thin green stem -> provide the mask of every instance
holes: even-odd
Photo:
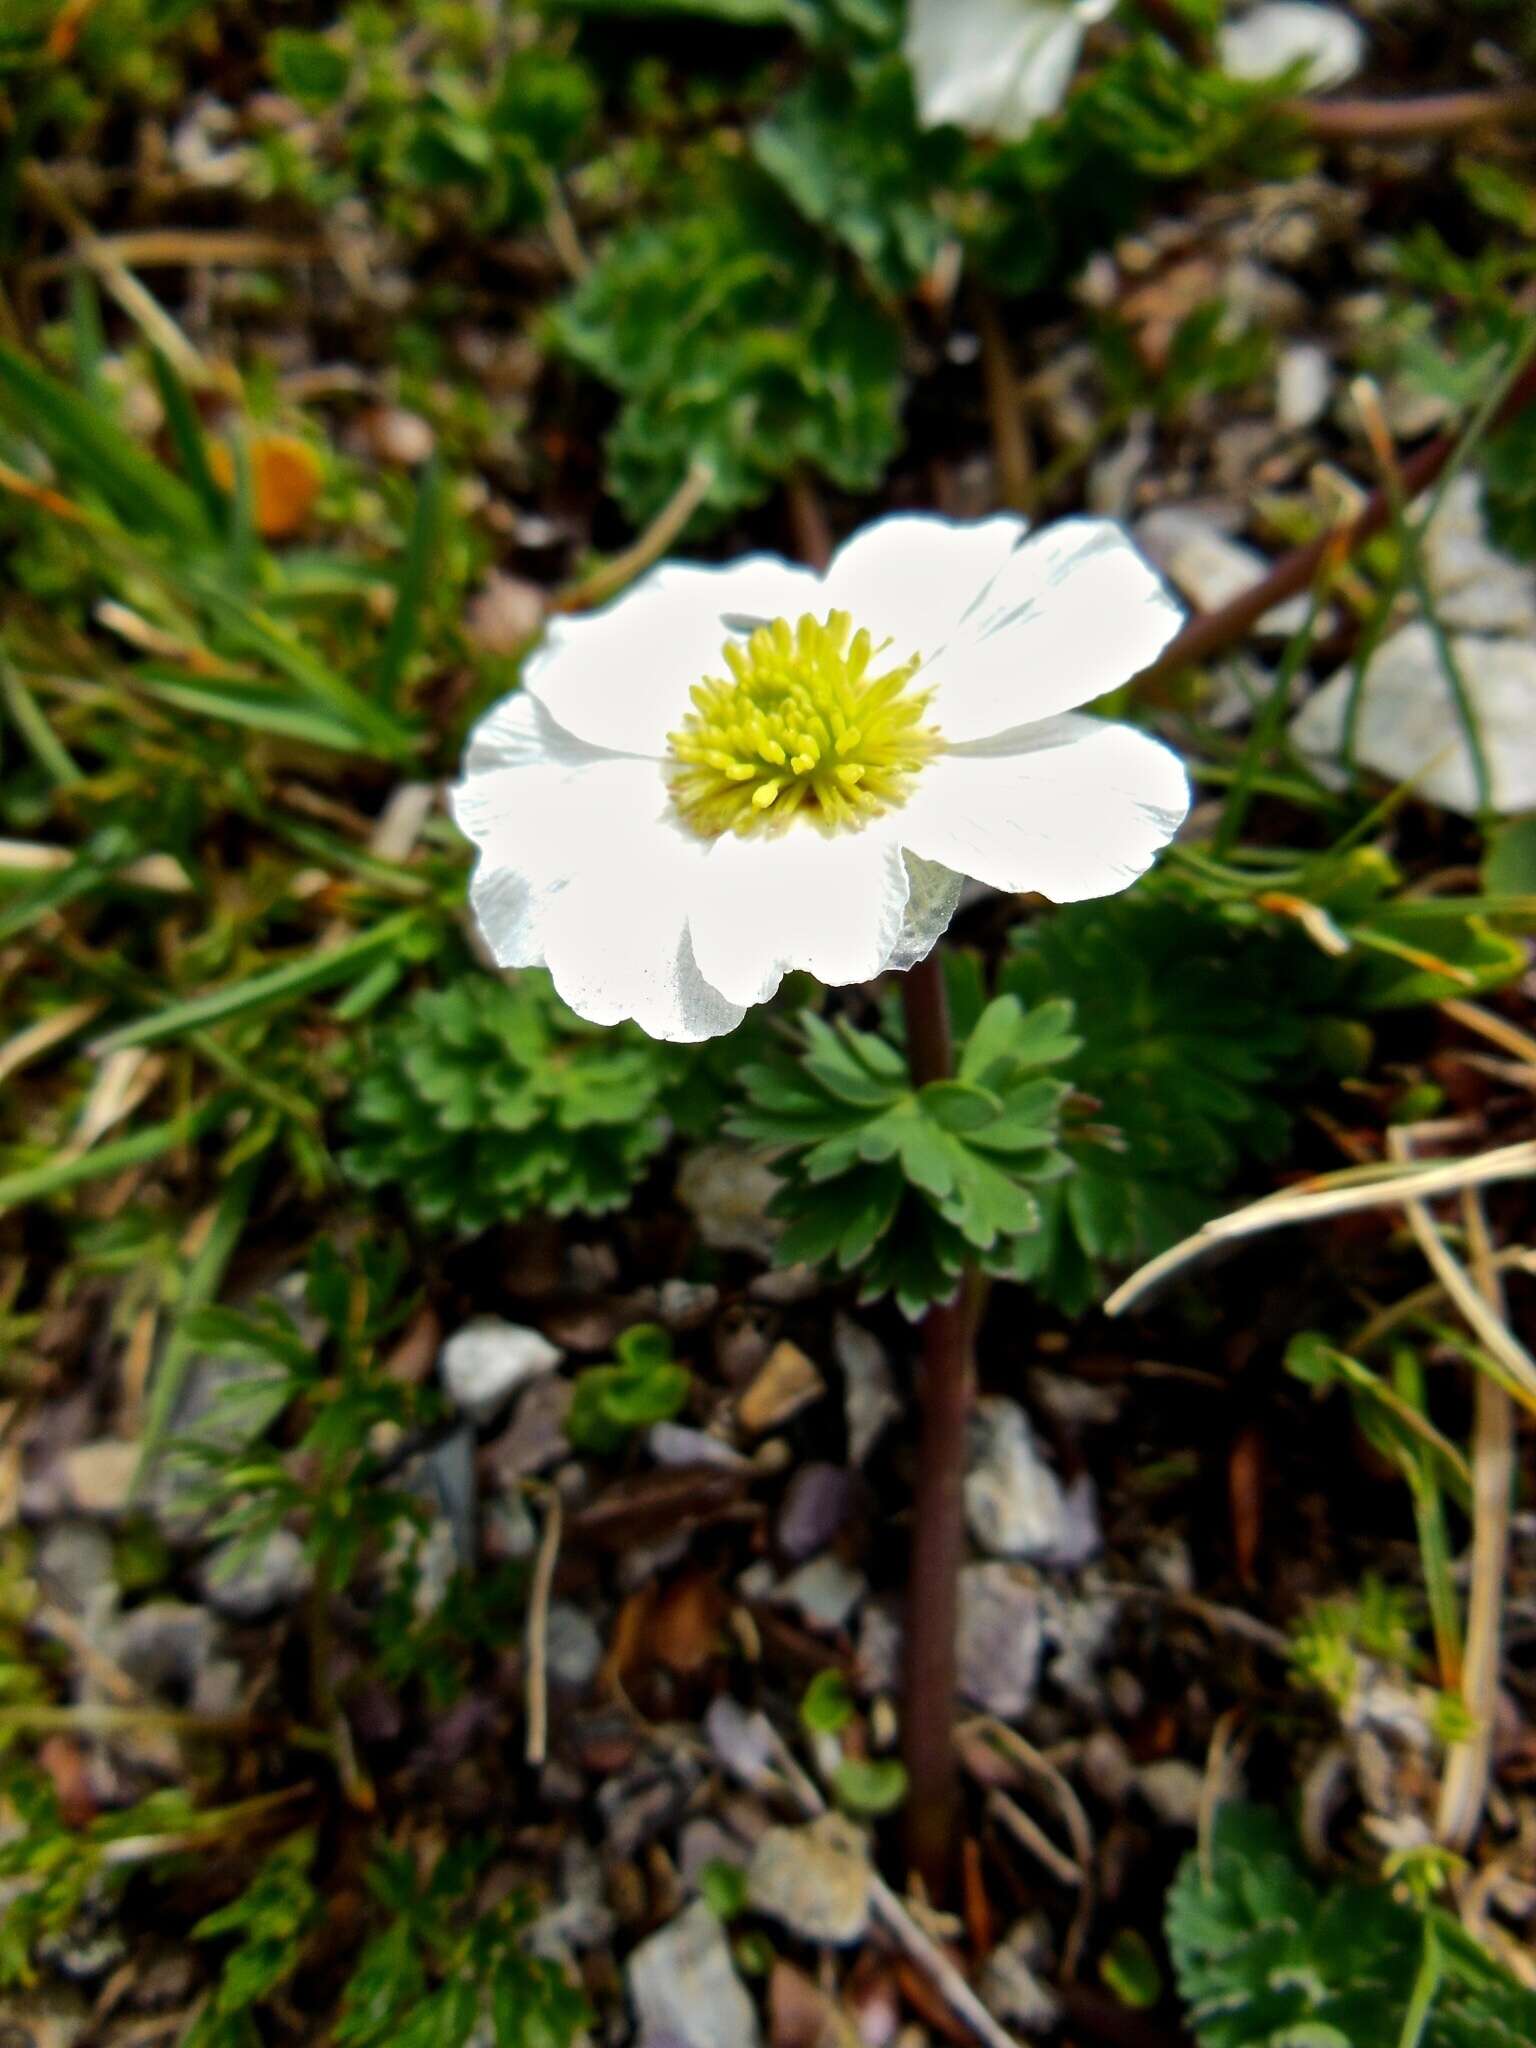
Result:
[[[1423,1929],[1423,1947],[1421,1960],[1399,2038],[1398,2048],[1420,2048],[1443,1977],[1443,1964],[1433,1922],[1426,1917]]]
[[[1407,1466],[1441,1686],[1450,1691],[1460,1687],[1462,1672],[1462,1637],[1461,1616],[1441,1490],[1433,1456],[1421,1445],[1409,1450]],[[1424,1417],[1426,1393],[1422,1366],[1416,1354],[1406,1347],[1398,1347],[1393,1360],[1394,1391],[1414,1414]]]

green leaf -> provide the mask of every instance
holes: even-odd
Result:
[[[1134,2010],[1149,2010],[1159,2003],[1163,1991],[1162,1974],[1149,1944],[1137,1930],[1128,1927],[1118,1932],[1099,1961],[1100,1977],[1120,2003]]]
[[[1536,897],[1536,814],[1504,821],[1493,830],[1483,859],[1481,875],[1483,888],[1488,894]]]
[[[1447,898],[1438,916],[1425,917],[1422,902],[1383,905],[1347,930],[1357,944],[1368,949],[1358,968],[1357,998],[1366,1009],[1399,1008],[1460,996],[1466,998],[1518,979],[1527,966],[1525,949],[1517,939],[1494,930],[1485,920]],[[1449,972],[1437,971],[1441,961]]]
[[[738,1865],[716,1858],[705,1864],[698,1874],[698,1887],[701,1895],[720,1921],[729,1924],[746,1910],[748,1899],[748,1887],[746,1872]]]
[[[1308,1078],[1313,1016],[1335,1004],[1344,974],[1292,928],[1275,933],[1230,921],[1219,909],[1143,887],[1112,900],[1061,909],[1013,933],[1014,953],[999,975],[1003,988],[1030,1002],[1041,1031],[1052,1002],[1066,1001],[1078,1038],[1068,1041],[1072,1083],[1090,1102],[1087,1129],[1067,1131],[1072,1178],[1043,1193],[1045,1224],[1039,1240],[1023,1248],[1018,1270],[1063,1304],[1079,1308],[1093,1297],[1095,1259],[1127,1262],[1153,1254],[1205,1220],[1211,1194],[1227,1185],[1246,1159],[1273,1157],[1288,1137],[1287,1098]]]
[[[922,129],[917,122],[907,64],[895,54],[881,62],[821,70],[785,98],[752,135],[753,155],[808,220],[832,233],[853,252],[876,288],[892,298],[910,290],[931,270],[950,232],[933,199],[957,167],[963,145],[955,130]]]
[[[346,89],[352,68],[346,54],[323,36],[295,29],[277,28],[266,40],[266,55],[277,87],[312,110],[322,110],[334,104]]]
[[[209,523],[196,493],[145,452],[95,405],[43,371],[12,346],[0,342],[0,410],[9,413],[15,426],[96,489],[130,530],[186,545],[206,544],[211,538]]]
[[[748,1102],[730,1120],[732,1131],[775,1148],[775,1168],[786,1181],[772,1208],[787,1224],[777,1250],[782,1262],[835,1262],[840,1271],[859,1271],[862,1300],[893,1293],[908,1316],[951,1294],[967,1258],[981,1252],[989,1271],[1012,1272],[1022,1258],[1019,1240],[1040,1228],[1037,1187],[1065,1170],[1056,1132],[1066,1086],[1037,1070],[1071,1051],[1070,1006],[1052,1002],[1039,1019],[1011,995],[984,1009],[959,1057],[962,1076],[986,1073],[988,1087],[971,1078],[931,1083],[914,1095],[903,1056],[890,1041],[806,1014],[799,1019],[800,1052],[749,1065],[742,1074]]]
[[[420,637],[423,610],[431,579],[440,533],[445,472],[436,450],[423,470],[418,484],[415,509],[397,582],[395,606],[374,675],[374,695],[387,706],[397,702],[405,674]]]
[[[228,522],[230,507],[228,496],[215,481],[208,463],[206,438],[190,393],[172,365],[156,348],[149,351],[151,369],[166,417],[167,430],[183,472],[202,506],[204,520],[211,532],[221,532]]]
[[[350,977],[376,953],[400,944],[418,920],[414,912],[402,912],[342,942],[195,998],[176,1003],[101,1037],[96,1048],[102,1055],[128,1046],[158,1043],[213,1024],[289,1002]]]
[[[855,1712],[855,1702],[847,1681],[840,1670],[830,1667],[817,1673],[808,1686],[801,1700],[800,1717],[805,1727],[813,1733],[838,1734],[852,1719]]]
[[[839,1805],[849,1812],[862,1817],[882,1816],[896,1810],[906,1798],[908,1786],[907,1774],[902,1764],[895,1759],[862,1759],[845,1757],[836,1766],[832,1779],[832,1790]]]
[[[198,716],[288,738],[339,753],[359,753],[365,746],[355,726],[321,707],[300,701],[279,691],[238,681],[174,675],[142,666],[125,671],[125,682],[147,696]]]
[[[692,1057],[652,1042],[632,1026],[603,1030],[583,1023],[558,1001],[546,975],[530,973],[509,981],[468,972],[441,989],[420,989],[384,1009],[360,1053],[347,1118],[353,1141],[342,1161],[353,1178],[365,1186],[398,1185],[420,1222],[469,1234],[530,1212],[600,1214],[621,1206],[669,1134],[663,1104],[680,1073],[690,1072]],[[650,1356],[656,1341],[642,1332],[627,1332],[617,1348]]]
[[[1516,1983],[1449,1916],[1400,1904],[1384,1888],[1339,1882],[1325,1889],[1302,1868],[1286,1831],[1274,1816],[1260,1809],[1231,1805],[1218,1812],[1207,1859],[1193,1850],[1185,1859],[1169,1897],[1166,1930],[1178,1980],[1200,2048],[1404,2048],[1505,2048],[1536,2037],[1536,1996]],[[1431,1994],[1416,2029],[1409,2025],[1409,2009],[1422,1984]]]
[[[985,1088],[965,1080],[930,1082],[921,1091],[918,1100],[923,1115],[930,1118],[944,1130],[959,1133],[974,1132],[1000,1119],[1004,1106],[998,1097]]]
[[[551,321],[554,345],[616,390],[623,402],[607,443],[610,488],[637,525],[655,517],[698,463],[712,474],[699,525],[760,502],[797,470],[815,470],[849,491],[873,490],[897,448],[902,380],[900,335],[894,323],[850,281],[772,192],[740,166],[701,176],[697,210],[619,233]]]
[[[104,1178],[147,1163],[179,1147],[189,1145],[214,1128],[230,1110],[232,1098],[223,1093],[193,1110],[158,1124],[143,1127],[122,1138],[90,1148],[84,1153],[44,1161],[0,1176],[0,1213],[19,1205],[40,1201],[97,1178]]]

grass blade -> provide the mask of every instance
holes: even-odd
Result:
[[[361,743],[355,727],[321,707],[297,701],[276,691],[237,682],[218,682],[140,669],[131,671],[128,678],[133,687],[180,710],[341,753],[356,753]]]
[[[190,1031],[290,1001],[347,978],[378,951],[398,944],[418,921],[417,912],[402,912],[330,949],[304,957],[195,998],[168,1006],[104,1036],[93,1045],[92,1052],[99,1057],[125,1047],[157,1043]]]
[[[56,784],[63,786],[81,781],[83,776],[15,669],[4,648],[0,646],[0,701],[38,763]]]
[[[423,470],[419,484],[413,520],[399,574],[395,607],[378,663],[375,679],[377,696],[387,705],[396,703],[408,663],[419,639],[423,606],[436,553],[441,519],[444,476],[440,457],[435,451]]]
[[[209,527],[215,532],[226,530],[229,519],[229,500],[214,478],[208,462],[205,438],[189,391],[170,361],[158,349],[150,348],[151,369],[165,415],[167,430],[183,474],[200,502]]]
[[[409,756],[413,740],[406,726],[315,657],[300,640],[284,631],[275,621],[206,576],[199,576],[192,587],[209,620],[218,626],[225,654],[257,661],[284,676],[309,697],[351,725],[360,742],[373,746],[386,758],[399,761]]]
[[[188,1267],[178,1299],[175,1318],[149,1385],[140,1461],[132,1484],[136,1494],[162,1442],[195,1352],[188,1335],[189,1319],[215,1299],[246,1220],[265,1160],[259,1155],[244,1162],[231,1176],[220,1199],[211,1229]]]
[[[229,1108],[229,1096],[221,1094],[197,1109],[70,1158],[50,1160],[0,1177],[0,1213],[25,1203],[41,1200],[74,1187],[150,1161],[207,1133]]]
[[[0,398],[21,430],[44,443],[57,461],[90,481],[132,531],[149,527],[180,543],[206,542],[210,536],[202,506],[191,489],[168,471],[86,399],[35,366],[19,351],[0,343]]]

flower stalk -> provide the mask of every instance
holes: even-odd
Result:
[[[908,1864],[935,1898],[947,1891],[954,1870],[959,1786],[954,1742],[959,1576],[964,1554],[963,1491],[967,1430],[974,1384],[973,1313],[976,1274],[969,1268],[953,1301],[931,1305],[924,1316],[919,1391],[919,1449],[905,1644],[903,1735],[909,1790],[906,1818]],[[950,1078],[954,1065],[942,958],[937,948],[902,977],[909,1063],[916,1086]]]

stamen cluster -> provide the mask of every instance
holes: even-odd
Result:
[[[669,739],[672,797],[686,824],[705,838],[783,825],[800,815],[825,831],[856,828],[872,816],[905,803],[912,779],[943,744],[936,730],[924,723],[929,693],[908,688],[920,664],[919,655],[872,675],[869,669],[883,652],[846,612],[832,610],[822,623],[807,613],[792,626],[784,617],[756,627],[744,641],[727,641],[722,656],[730,677],[708,677],[690,691],[693,709]]]

